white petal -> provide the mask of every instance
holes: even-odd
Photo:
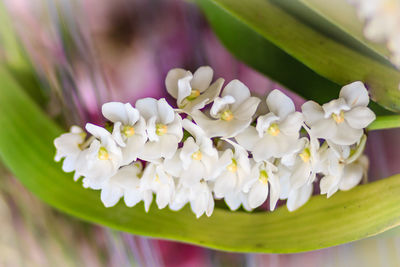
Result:
[[[146,141],[146,138],[140,135],[134,135],[131,137],[127,139],[126,145],[122,150],[123,160],[121,164],[124,165],[128,164],[133,161],[135,161],[140,154],[143,149],[144,149],[144,145]]]
[[[149,120],[152,117],[158,117],[158,111],[157,104],[157,100],[153,98],[145,98],[137,100],[135,106],[140,113],[140,114],[145,120]]]
[[[253,115],[254,115],[261,100],[259,98],[255,97],[249,97],[240,104],[242,105],[238,105],[234,108],[232,108],[232,110],[234,114],[234,118],[240,120],[246,120],[251,119]]]
[[[303,205],[308,201],[312,194],[313,188],[312,184],[308,185],[305,185],[300,188],[297,190],[293,190],[289,195],[287,202],[287,207],[289,211],[293,211],[299,208]]]
[[[242,201],[240,197],[240,193],[228,193],[225,197],[224,199],[229,208],[233,211],[237,210],[240,206],[242,203]]]
[[[165,98],[162,98],[158,100],[157,105],[158,111],[158,115],[160,119],[160,122],[164,124],[168,124],[172,122],[173,121],[175,117],[175,113],[172,107],[166,102]]]
[[[178,80],[179,80],[186,76],[191,76],[191,73],[183,69],[177,68],[173,69],[171,69],[166,76],[165,85],[169,94],[176,99],[178,98]]]
[[[174,120],[169,124],[167,126],[167,134],[175,136],[179,141],[181,141],[183,136],[182,121],[182,119],[180,115],[179,114],[175,114],[174,116]]]
[[[124,104],[119,102],[111,102],[103,104],[102,109],[102,113],[105,118],[112,122],[121,122],[124,124],[128,124],[129,120],[127,114],[126,109]]]
[[[186,171],[189,167],[191,162],[192,162],[192,157],[191,159],[192,154],[198,151],[199,150],[199,146],[197,145],[192,137],[189,137],[184,143],[184,144],[180,153],[180,158],[182,162],[182,166]]]
[[[182,163],[179,156],[181,150],[178,149],[177,151],[172,158],[166,159],[164,161],[163,165],[165,172],[175,177],[179,177],[181,173],[182,169]]]
[[[214,199],[211,193],[209,193],[209,196],[208,203],[206,211],[206,214],[209,218],[212,214],[214,209]]]
[[[325,118],[329,118],[332,114],[340,114],[341,111],[346,111],[351,109],[351,108],[343,98],[338,98],[340,99],[336,99],[332,100],[329,102],[322,105],[322,109],[324,110],[324,116]]]
[[[191,101],[188,102],[183,109],[189,112],[189,115],[193,110],[198,109],[202,109],[205,105],[210,103],[216,99],[220,93],[221,90],[224,82],[224,79],[220,78],[212,84],[210,86],[207,90],[195,99]]]
[[[290,114],[289,114],[284,121],[279,124],[279,127],[282,132],[287,135],[298,135],[299,133],[299,131],[303,123],[303,115],[299,112],[295,112]]]
[[[359,81],[357,81],[342,87],[342,88],[340,92],[339,97],[343,98],[346,100],[347,104],[351,106],[351,107],[362,106],[367,106],[369,102],[369,99],[368,92],[363,83]]]
[[[107,186],[101,190],[101,200],[105,206],[106,207],[111,207],[117,204],[120,198],[123,196],[123,192],[121,188],[117,186],[107,185],[109,186]]]
[[[219,113],[227,108],[229,104],[231,104],[235,102],[235,100],[233,96],[227,95],[223,97],[218,97],[215,99],[210,111],[210,115],[214,118],[219,118]]]
[[[250,151],[260,139],[259,135],[258,135],[255,127],[251,126],[250,126],[243,131],[237,135],[236,134],[235,139],[241,146]]]
[[[99,126],[89,123],[87,123],[85,128],[86,128],[87,131],[97,138],[102,140],[103,143],[105,141],[103,140],[111,136],[111,134],[105,129]]]
[[[329,139],[333,137],[336,134],[337,130],[338,124],[336,124],[334,120],[329,118],[330,119],[321,119],[311,126],[311,131],[312,135],[316,138],[320,138]]]
[[[150,190],[143,192],[143,199],[144,203],[145,211],[148,212],[153,199],[153,195],[151,191]]]
[[[310,127],[312,126],[320,120],[324,118],[324,112],[321,106],[320,105],[313,101],[308,101],[302,105],[302,111],[305,121]]]
[[[338,185],[340,181],[340,177],[336,177],[332,175],[327,175],[323,177],[320,182],[320,188],[321,194],[327,194],[328,199],[332,193],[333,195],[333,193],[337,190]],[[335,187],[336,189],[335,191]]]
[[[178,95],[177,102],[179,107],[181,107],[183,103],[184,100],[191,94],[192,90],[191,84],[192,76],[190,76],[192,75],[181,78],[182,79],[178,80]]]
[[[375,115],[369,108],[361,106],[358,106],[349,111],[347,111],[344,115],[344,117],[348,123],[352,128],[361,129],[367,127],[370,123],[376,119]]]
[[[193,75],[193,80],[192,78],[191,85],[193,89],[195,89],[200,90],[198,91],[203,92],[210,86],[212,79],[213,75],[213,71],[211,67],[207,66],[202,66],[197,69]]]
[[[221,198],[228,194],[229,193],[234,191],[236,184],[236,176],[235,174],[228,171],[225,171],[216,179],[214,187],[214,191],[215,195],[217,198]]]
[[[311,173],[311,165],[303,162],[300,162],[302,163],[296,165],[296,167],[293,172],[290,178],[291,188],[292,190],[296,190],[298,189],[307,183],[310,177]]]
[[[342,190],[349,190],[359,184],[363,176],[364,172],[364,171],[363,167],[359,164],[353,163],[354,164],[350,164],[345,167],[343,173],[343,177],[339,185],[339,189]]]
[[[231,96],[235,99],[235,103],[232,104],[232,109],[234,110],[244,101],[248,98],[250,97],[250,92],[248,87],[238,80],[233,80],[227,84],[223,90],[223,91],[221,95],[222,97],[227,96]]]
[[[159,209],[162,209],[166,207],[170,201],[170,193],[169,186],[166,184],[162,184],[161,186],[160,184],[160,188],[157,192],[156,197],[156,202]]]
[[[293,102],[290,98],[280,91],[276,89],[269,93],[269,94],[266,100],[269,110],[275,114],[282,119],[285,119],[287,115],[294,112],[295,111],[295,107]]]
[[[266,200],[268,196],[268,185],[269,184],[265,185],[260,182],[256,182],[252,187],[249,192],[248,196],[249,206],[253,209],[258,207],[262,205]]]
[[[337,125],[337,130],[335,135],[330,137],[329,139],[335,143],[341,145],[351,145],[359,141],[361,138],[363,134],[363,130],[361,129],[355,129],[349,126],[347,122],[345,121]]]
[[[262,137],[269,127],[270,125],[271,124],[276,121],[279,120],[279,116],[278,118],[274,113],[270,112],[270,113],[258,117],[257,120],[256,129],[258,133],[259,137]]]
[[[277,175],[271,175],[270,173],[269,177],[270,189],[270,209],[272,212],[275,208],[276,204],[279,199],[280,193],[280,184],[279,177],[275,176]]]

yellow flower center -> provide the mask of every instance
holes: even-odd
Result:
[[[234,116],[231,110],[226,110],[223,112],[222,113],[220,117],[221,119],[227,121],[231,121],[234,117]]]
[[[100,147],[99,151],[98,152],[98,158],[101,160],[108,160],[109,158],[109,154],[106,148],[104,147]]]
[[[126,125],[126,126],[123,127],[122,132],[126,137],[130,137],[134,135],[135,134],[135,130],[134,127]]]
[[[337,124],[339,124],[343,122],[344,122],[344,112],[342,111],[340,111],[340,114],[336,114],[334,113],[333,112],[332,117]]]
[[[155,182],[160,183],[160,179],[158,175],[156,173],[155,178]]]
[[[197,151],[195,152],[191,155],[191,158],[194,160],[200,160],[202,159],[202,155],[201,151]]]
[[[310,152],[309,148],[305,148],[299,155],[299,157],[304,161],[302,162],[308,163],[310,160],[311,155]]]
[[[159,136],[161,136],[167,133],[168,128],[167,125],[161,124],[157,124],[156,127],[156,134]]]
[[[265,170],[261,170],[260,173],[259,177],[259,181],[265,185],[267,185],[268,181],[268,175],[266,171]]]
[[[186,98],[187,100],[192,101],[196,99],[200,94],[200,91],[196,89],[192,89],[191,92],[191,94]]]
[[[235,159],[233,157],[232,160],[231,165],[230,163],[227,167],[227,170],[233,173],[235,173],[237,170],[237,163]]]
[[[273,123],[268,127],[267,131],[270,135],[275,136],[277,136],[280,132],[279,126],[275,123]]]

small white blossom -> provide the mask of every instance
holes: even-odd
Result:
[[[221,96],[215,99],[210,111],[211,119],[198,110],[195,111],[191,114],[194,120],[206,133],[208,137],[214,137],[218,136],[223,137],[233,137],[249,126],[260,101],[257,97],[250,96],[250,91],[244,84],[237,80],[234,80],[227,84],[222,93]]]
[[[176,99],[177,99],[177,106],[190,114],[194,110],[202,109],[207,104],[211,103],[220,93],[224,80],[220,78],[212,84],[211,83],[213,75],[213,70],[207,66],[199,67],[194,74],[183,69],[177,68],[169,71],[166,78],[165,83],[168,93]]]
[[[175,113],[172,107],[168,104],[164,98],[158,100],[151,98],[146,98],[136,101],[136,107],[146,121],[147,135],[149,140],[145,145],[142,152],[139,156],[140,159],[147,160],[154,160],[162,157],[166,158],[170,158],[174,155],[183,136],[182,124],[181,123],[182,120],[179,114]]]
[[[165,172],[161,164],[152,163],[148,163],[148,165],[146,166],[141,179],[140,183],[141,190],[150,190],[156,194],[156,202],[159,209],[164,209],[167,205],[172,203],[175,193],[175,183],[173,177]]]
[[[282,157],[293,152],[293,150],[299,138],[299,131],[303,122],[303,118],[301,113],[295,111],[295,107],[292,100],[284,94],[278,90],[273,90],[268,96],[266,100],[268,108],[270,112],[268,114],[258,117],[256,127],[251,126],[235,137],[239,144],[252,152],[255,161],[268,160],[272,157]]]
[[[123,158],[122,166],[135,161],[142,150],[147,139],[146,132],[146,125],[144,119],[140,115],[138,110],[134,108],[128,103],[125,104],[117,102],[110,102],[102,105],[102,110],[103,116],[115,124],[114,125],[112,135],[117,144],[121,147]]]
[[[358,81],[345,86],[341,89],[339,98],[321,106],[313,101],[309,101],[302,105],[302,109],[306,124],[310,127],[313,134],[316,138],[323,138],[339,145],[351,145],[359,141],[363,133],[363,128],[367,127],[375,119],[375,115],[367,106],[369,102],[368,92],[362,83]]]
[[[267,199],[268,195],[270,195],[270,211],[274,210],[275,207],[280,195],[280,183],[278,173],[278,168],[270,162],[264,161],[254,163],[250,174],[249,179],[245,184],[243,190],[244,192],[248,193],[248,199],[249,207],[252,209],[256,208],[262,205]]]
[[[150,205],[152,201],[152,190],[141,190],[140,183],[140,178],[142,174],[142,164],[139,162],[135,162],[131,164],[123,167],[118,170],[118,172],[102,185],[101,192],[101,199],[103,203],[106,207],[111,207],[117,204],[121,197],[124,197],[124,201],[127,207],[132,207],[138,203],[143,200],[144,202],[146,213],[149,209]]]
[[[96,139],[92,141],[89,147],[80,153],[76,170],[80,174],[84,176],[84,186],[94,189],[100,189],[103,183],[116,173],[121,165],[122,159],[122,154],[121,150],[117,145],[109,132],[101,127],[88,123],[86,126],[86,130],[93,135]]]
[[[215,181],[214,188],[215,198],[221,198],[228,197],[233,194],[235,195],[242,191],[244,183],[250,174],[251,168],[249,159],[248,154],[244,149],[237,145],[236,144],[234,148],[235,152],[232,151],[232,149],[228,149],[223,152],[216,165],[214,172],[216,178]]]
[[[55,161],[59,161],[63,158],[65,158],[63,162],[62,168],[64,172],[71,172],[75,170],[77,164],[77,160],[82,150],[81,147],[85,140],[86,134],[79,126],[73,126],[70,128],[70,132],[63,134],[54,140],[54,144],[56,149]]]

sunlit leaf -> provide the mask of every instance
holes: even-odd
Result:
[[[400,111],[400,90],[398,90],[400,79],[400,72],[393,67],[387,60],[378,55],[374,57],[362,50],[347,46],[347,42],[333,38],[312,27],[292,14],[283,7],[281,1],[263,0],[250,0],[246,1],[234,0],[197,0],[199,4],[204,11],[214,30],[224,44],[233,54],[251,66],[307,98],[323,102],[336,96],[340,86],[358,80],[364,81],[370,90],[372,99],[381,105],[393,111]]]

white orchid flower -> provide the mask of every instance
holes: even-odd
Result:
[[[292,212],[296,210],[305,204],[309,200],[312,195],[313,189],[313,183],[310,184],[306,183],[301,186],[296,188],[292,188],[290,178],[292,172],[283,165],[280,165],[279,168],[280,182],[281,190],[280,195],[280,199],[287,200],[286,203],[287,209]]]
[[[146,124],[144,118],[140,116],[139,111],[131,106],[131,104],[127,103],[125,104],[117,102],[110,102],[102,105],[102,110],[103,116],[115,124],[114,125],[112,135],[117,144],[121,147],[123,158],[122,166],[136,160],[139,154],[142,150],[147,139],[146,130]]]
[[[64,172],[71,172],[76,169],[77,161],[82,150],[81,146],[82,146],[85,140],[86,134],[79,126],[73,126],[70,128],[70,132],[63,134],[54,140],[54,144],[56,149],[55,161],[59,161],[63,158],[65,158],[63,162],[62,168]]]
[[[214,164],[218,161],[218,153],[211,139],[206,136],[204,131],[197,125],[185,118],[182,122],[183,127],[195,137],[188,137],[184,143],[182,148],[178,150],[176,154],[170,159],[166,159],[164,162],[164,168],[167,172],[175,177],[180,177],[183,182],[190,187],[190,184],[198,182],[202,179],[207,180],[211,179]]]
[[[325,176],[321,179],[320,184],[321,194],[327,194],[328,198],[336,192],[342,185],[345,191],[352,188],[349,184],[354,186],[359,183],[364,174],[365,174],[368,167],[368,160],[363,156],[361,154],[364,149],[366,137],[364,136],[355,148],[348,146],[341,146],[329,143],[329,148],[324,153],[324,163],[326,166],[323,172]]]
[[[295,107],[293,101],[279,90],[273,90],[268,96],[266,100],[268,108],[270,112],[268,114],[258,117],[256,127],[251,126],[235,137],[238,143],[248,150],[252,152],[255,161],[268,160],[272,157],[278,158],[293,153],[299,138],[299,131],[303,122],[303,118],[301,113],[295,111]]]
[[[249,126],[260,101],[259,98],[250,96],[250,91],[244,84],[237,80],[234,80],[227,84],[222,93],[221,96],[215,99],[210,111],[211,119],[198,110],[195,111],[191,114],[194,120],[206,133],[208,137],[214,137],[218,136],[227,138],[235,136]]]
[[[94,189],[100,189],[103,183],[116,173],[121,165],[123,159],[121,150],[116,143],[109,132],[104,128],[88,123],[86,125],[86,130],[93,135],[96,139],[92,141],[89,147],[80,153],[76,170],[81,175],[85,176],[84,182],[84,186]]]
[[[313,101],[309,101],[302,105],[302,109],[306,124],[308,125],[316,138],[323,138],[339,145],[351,145],[359,141],[363,133],[363,128],[367,127],[376,117],[375,115],[367,106],[369,102],[369,98],[367,90],[361,82],[357,81],[343,87],[340,92],[339,98],[321,106]]]
[[[146,98],[136,101],[136,107],[146,121],[147,135],[149,140],[145,145],[143,150],[139,157],[141,159],[149,161],[162,158],[160,157],[170,158],[174,155],[183,136],[182,124],[181,123],[182,120],[179,114],[175,113],[172,107],[168,104],[164,98],[158,100],[151,98]]]
[[[212,84],[211,83],[213,75],[213,70],[207,66],[202,66],[196,70],[194,74],[184,69],[176,68],[169,71],[166,78],[165,83],[168,93],[176,99],[177,99],[177,106],[181,109],[190,114],[194,110],[202,109],[207,104],[211,103],[220,93],[224,80],[220,78]]]
[[[284,157],[281,159],[281,163],[288,167],[291,171],[290,180],[291,190],[296,190],[306,184],[310,184],[314,182],[317,173],[322,172],[324,168],[323,153],[327,147],[326,144],[321,148],[318,139],[314,138],[312,134],[309,130],[307,126],[303,126],[309,133],[309,138],[302,137],[298,143],[298,147],[294,153]]]
[[[248,153],[242,148],[238,145],[234,146],[235,153],[230,148],[224,151],[218,161],[214,170],[215,183],[213,190],[216,198],[223,198],[233,194],[233,196],[237,194],[242,191],[244,183],[248,177],[250,173],[251,169],[250,162],[248,157]]]
[[[270,196],[270,211],[274,210],[275,207],[280,195],[280,185],[278,173],[278,168],[270,162],[264,161],[259,162],[255,162],[252,168],[248,181],[244,184],[243,191],[248,194],[248,199],[249,207],[252,209],[256,208],[262,205],[266,200],[269,194]]]
[[[156,202],[159,209],[164,209],[167,205],[172,203],[175,193],[175,182],[172,176],[166,173],[163,168],[161,164],[152,163],[148,163],[143,173],[140,186],[142,190],[150,190],[156,194]]]
[[[146,212],[148,212],[150,205],[152,201],[152,190],[141,190],[140,182],[140,178],[142,174],[142,164],[139,162],[135,162],[123,167],[118,170],[118,172],[103,184],[101,190],[101,199],[103,203],[106,207],[111,207],[117,204],[122,196],[127,207],[132,207],[138,203],[143,200]]]

